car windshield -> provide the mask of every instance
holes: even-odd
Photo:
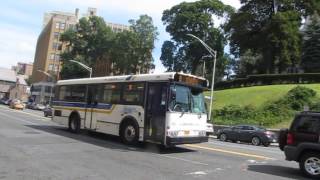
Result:
[[[179,85],[171,85],[170,89],[171,93],[169,108],[170,111],[181,112],[202,113],[206,113],[206,110],[204,101],[204,97],[201,89],[198,89],[190,87]]]

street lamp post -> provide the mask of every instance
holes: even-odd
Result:
[[[211,94],[210,103],[209,116],[209,120],[211,120],[212,111],[213,99],[214,82],[215,73],[216,63],[216,56],[217,52],[211,48],[204,42],[199,38],[192,34],[186,34],[189,36],[196,39],[197,40],[203,45],[214,58],[213,61],[213,66],[212,77]]]
[[[37,70],[37,71],[42,73],[51,78],[52,84],[51,88],[50,89],[49,104],[51,106],[52,99],[53,89],[53,83],[54,85],[53,76],[52,75],[46,72],[41,70]]]
[[[88,71],[89,71],[90,75],[90,79],[92,76],[92,68],[78,61],[74,60],[68,60],[71,62],[75,63],[79,65]]]

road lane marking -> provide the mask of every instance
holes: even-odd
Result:
[[[1,114],[4,116],[8,117],[10,120],[10,118],[20,121],[34,125],[41,125],[37,123],[36,123],[21,119],[19,119],[15,117],[10,116],[1,112],[0,113]]]
[[[262,152],[266,152],[276,154],[281,154],[282,156],[282,152],[277,150],[279,149],[275,147],[250,147],[250,145],[244,144],[235,144],[237,143],[232,144],[227,142],[220,142],[222,143],[215,141],[210,141],[207,143],[215,145],[228,147],[235,148],[243,149],[248,150],[258,151]]]
[[[203,149],[211,151],[213,151],[229,154],[237,155],[241,156],[250,157],[258,159],[269,160],[274,160],[274,158],[272,158],[264,156],[253,154],[239,152],[227,150],[222,149],[214,148],[204,146],[189,144],[187,145],[183,145],[185,146],[194,148]]]
[[[16,112],[20,113],[25,114],[39,118],[41,118],[39,119],[43,121],[47,121],[47,122],[51,120],[38,115],[29,113],[29,112],[20,111],[11,109],[7,109],[3,107],[1,107],[2,110],[12,112]]]
[[[194,161],[182,158],[174,157],[166,155],[159,155],[159,156],[168,158],[173,159],[180,160],[181,161],[185,161],[186,162],[195,164],[200,165],[208,166],[209,164],[204,163],[196,161]]]

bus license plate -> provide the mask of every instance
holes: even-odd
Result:
[[[190,131],[184,131],[184,135],[189,135],[190,133]]]

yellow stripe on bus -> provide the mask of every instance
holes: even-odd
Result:
[[[86,110],[86,108],[71,107],[65,106],[54,106],[52,107],[56,110],[68,110],[73,111],[73,110],[85,112]],[[114,109],[116,105],[112,105],[111,109],[107,110],[94,108],[93,107],[92,112],[101,113],[108,114],[112,113],[112,112]],[[90,109],[87,111],[90,112]]]

